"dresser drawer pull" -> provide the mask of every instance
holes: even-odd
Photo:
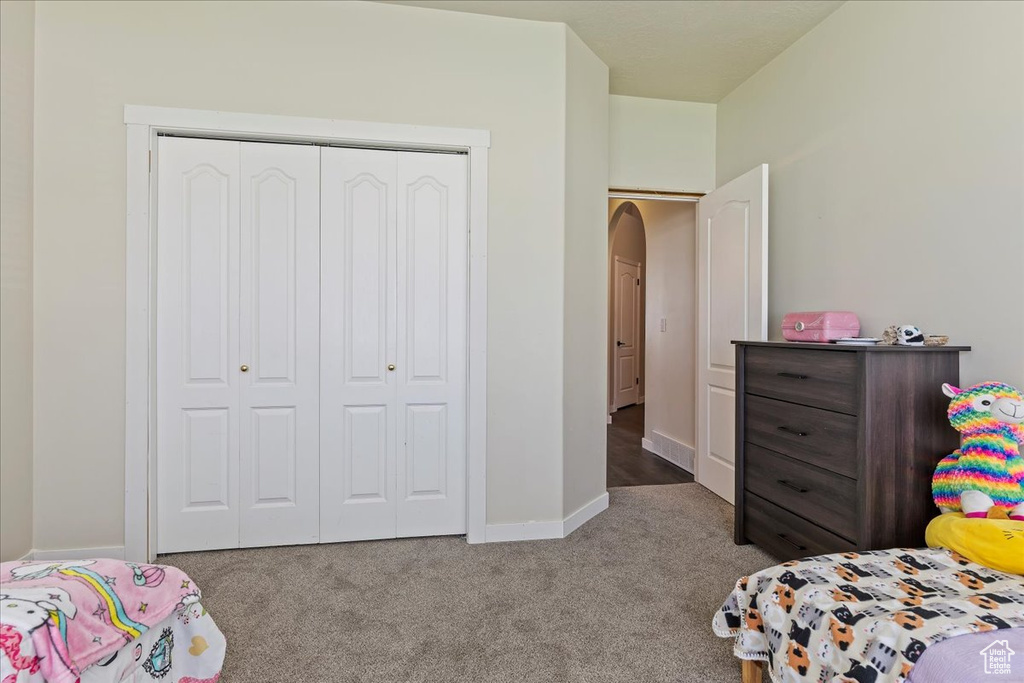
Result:
[[[781,539],[795,548],[800,551],[803,551],[807,549],[806,547],[798,544],[790,539],[784,534],[778,532],[777,536]]]
[[[808,436],[808,433],[797,430],[787,426],[779,426],[777,429],[780,431],[786,432],[800,437],[804,437]]]
[[[809,492],[809,489],[803,488],[790,482],[786,480],[777,480],[777,484],[778,483],[797,492],[802,494]]]
[[[786,372],[780,372],[776,374],[779,376],[792,379],[804,380],[810,378],[806,375]]]

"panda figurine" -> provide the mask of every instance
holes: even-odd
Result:
[[[903,325],[898,328],[897,341],[898,345],[911,346],[923,346],[925,338],[919,327],[911,325]]]

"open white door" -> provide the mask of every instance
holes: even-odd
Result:
[[[734,503],[735,409],[735,352],[731,340],[763,340],[767,338],[768,196],[768,164],[763,164],[704,196],[698,203],[698,282],[697,481],[729,502]]]

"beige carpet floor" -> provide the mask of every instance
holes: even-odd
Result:
[[[611,489],[610,508],[564,540],[468,545],[459,537],[416,539],[162,555],[162,563],[179,566],[194,578],[203,591],[203,602],[227,637],[228,651],[222,683],[302,681],[317,682],[649,682],[698,683],[739,681],[739,663],[731,655],[731,643],[713,636],[711,618],[739,577],[776,563],[756,547],[732,544],[732,508],[695,483]]]

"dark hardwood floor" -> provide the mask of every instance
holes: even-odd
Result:
[[[641,447],[644,423],[644,408],[642,404],[621,409],[612,414],[612,423],[607,428],[607,487],[687,483],[694,481],[693,475]]]

